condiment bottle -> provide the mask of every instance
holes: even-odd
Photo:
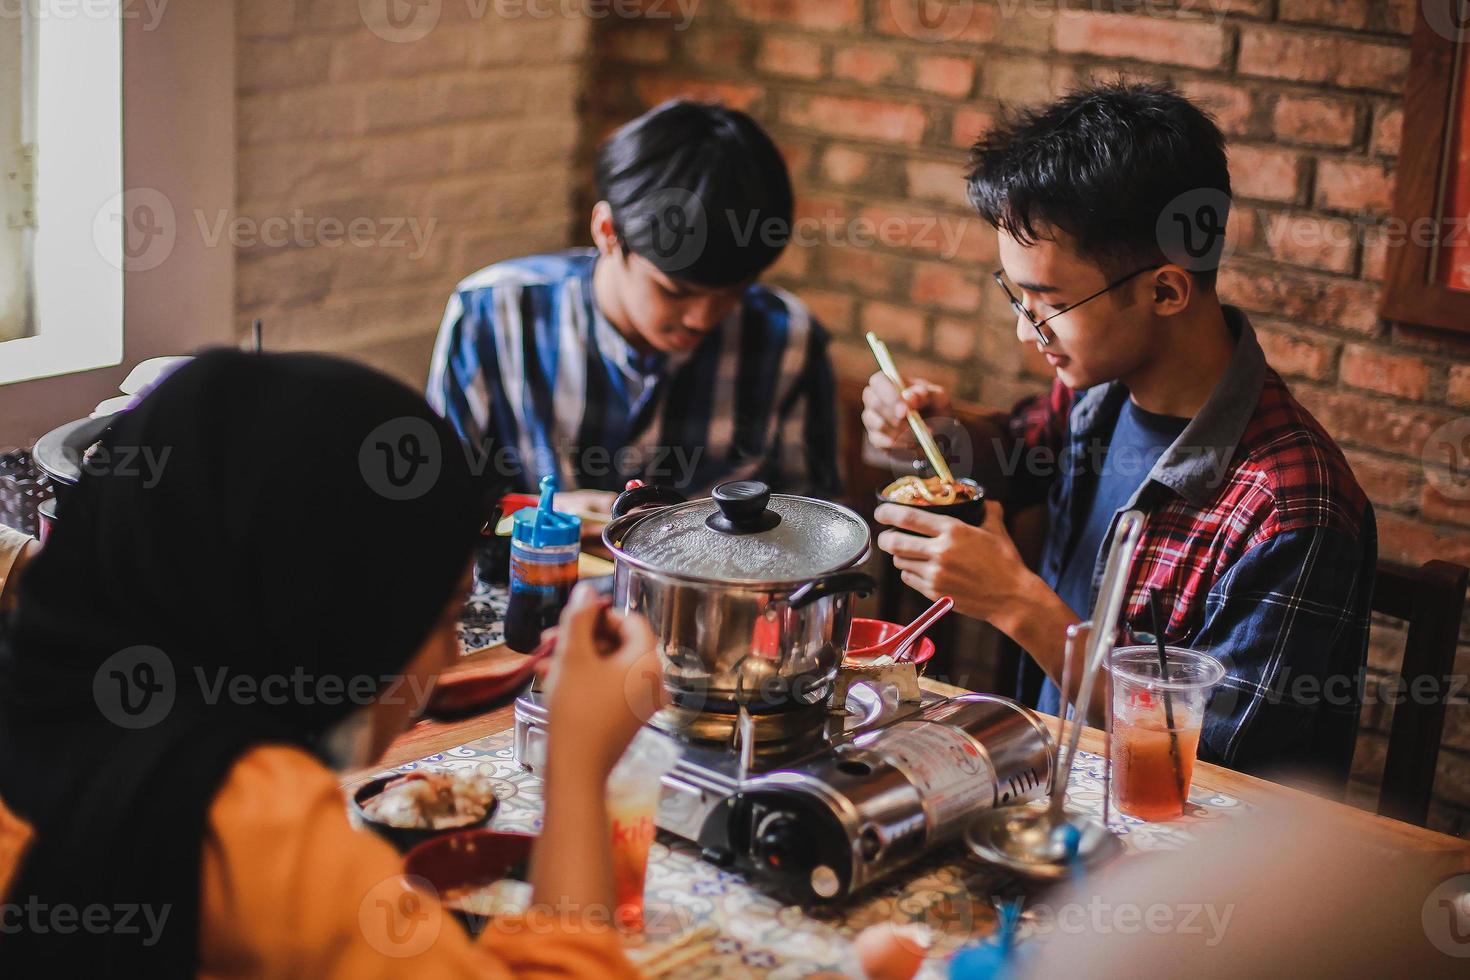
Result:
[[[580,518],[555,511],[551,505],[557,482],[552,475],[540,480],[541,495],[538,507],[518,510],[513,517],[510,563],[510,597],[505,626],[505,641],[510,649],[525,653],[537,648],[543,630],[555,625],[578,579],[581,525]]]

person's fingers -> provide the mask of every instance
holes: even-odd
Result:
[[[579,582],[571,592],[567,606],[568,609],[575,609],[596,604],[600,598],[598,591],[588,582]]]
[[[907,386],[902,393],[902,399],[906,406],[920,412],[929,405],[932,395],[930,387],[926,382],[918,381]]]
[[[985,513],[981,528],[993,533],[1008,534],[1004,524],[1005,516],[1003,505],[996,501],[986,499],[985,506]]]
[[[881,450],[887,450],[893,448],[896,444],[895,432],[892,426],[881,416],[870,410],[864,410],[861,419],[870,442],[877,448]]]
[[[934,539],[891,530],[886,530],[879,534],[876,542],[881,550],[897,558],[927,560],[933,557],[935,552]]]
[[[937,384],[921,379],[915,379],[905,389],[902,396],[905,405],[927,417],[937,412],[947,411],[949,404],[949,398],[945,389]]]
[[[866,412],[870,410],[879,421],[877,426],[869,424],[868,429],[883,428],[891,435],[896,426],[904,422],[909,407],[903,396],[891,382],[880,373],[874,376],[864,390],[863,401]]]
[[[935,537],[949,529],[959,521],[955,518],[928,513],[921,507],[884,503],[875,510],[874,518],[879,523]]]
[[[645,617],[640,614],[620,615],[616,622],[616,628],[619,635],[620,643],[618,657],[628,659],[636,659],[644,653],[653,649],[656,643],[654,635]]]
[[[915,400],[923,402],[943,394],[944,390],[941,386],[922,378],[909,378],[899,395],[904,402],[916,407]]]
[[[591,638],[596,619],[599,614],[599,607],[594,604],[580,604],[574,605],[569,603],[563,612],[559,621],[558,639],[583,641]]]
[[[889,378],[882,371],[876,371],[869,377],[866,390],[871,391],[882,400],[882,404],[889,404],[900,399],[900,394],[897,388]]]
[[[602,614],[602,604],[600,595],[589,585],[582,583],[574,588],[560,619],[557,637],[557,648],[560,653],[576,657],[595,655],[594,632],[597,617]]]
[[[910,570],[903,570],[900,577],[903,583],[931,599],[936,599],[938,594],[927,577]]]

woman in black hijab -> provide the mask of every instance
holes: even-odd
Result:
[[[210,954],[199,938],[209,930],[211,888],[201,886],[202,847],[221,832],[211,808],[252,753],[289,746],[329,764],[364,765],[382,751],[426,692],[395,684],[399,698],[382,698],[393,677],[428,681],[453,657],[453,613],[462,602],[472,545],[486,514],[486,487],[473,475],[452,429],[411,390],[365,368],[321,356],[215,351],[180,368],[111,428],[83,478],[63,502],[56,529],[22,583],[19,603],[0,641],[0,968],[5,975],[193,977]],[[619,621],[623,647],[589,671],[646,668],[650,644],[642,621]],[[341,847],[354,863],[395,861],[333,814],[312,840],[349,833]],[[596,738],[619,749],[640,721],[604,693]],[[79,928],[84,911],[146,910],[156,928]],[[5,868],[3,832],[27,826],[23,858]],[[566,629],[560,657],[584,661],[589,651],[571,648],[588,630]],[[595,772],[572,795],[579,808],[601,793]],[[606,823],[585,827],[604,853]],[[71,909],[72,930],[57,929],[56,909]],[[453,961],[472,964],[450,938]],[[578,888],[563,878],[549,883],[564,892]],[[584,598],[571,618],[589,616]]]

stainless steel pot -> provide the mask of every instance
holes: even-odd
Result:
[[[767,485],[754,481],[737,481],[716,486],[711,497],[690,501],[668,488],[643,485],[620,494],[602,538],[616,558],[613,592],[616,608],[644,613],[659,639],[665,682],[675,706],[691,711],[734,711],[740,705],[755,713],[791,710],[826,699],[845,651],[853,593],[867,594],[876,586],[871,577],[852,568],[866,558],[871,540],[867,524],[850,509],[809,497],[771,494]]]

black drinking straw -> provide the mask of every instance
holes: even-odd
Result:
[[[1166,687],[1162,690],[1170,742],[1170,752],[1174,767],[1181,805],[1185,804],[1185,790],[1178,736],[1175,726],[1171,695]],[[1166,649],[1162,632],[1162,620],[1157,590],[1149,589],[1148,598],[1162,681],[1166,685],[1169,679]]]

